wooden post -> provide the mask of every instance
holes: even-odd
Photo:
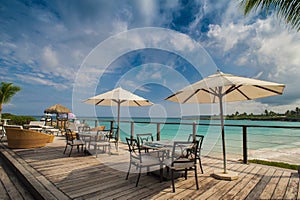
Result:
[[[98,127],[98,120],[95,120],[95,127]]]
[[[110,130],[113,131],[114,125],[114,121],[110,121]]]
[[[196,139],[197,127],[197,126],[196,122],[193,122],[193,141],[197,140]]]
[[[131,139],[135,138],[134,137],[134,121],[132,121],[131,124]]]
[[[247,126],[243,126],[243,163],[246,164],[247,164],[248,160],[247,159]]]
[[[160,127],[160,123],[157,123],[157,141],[160,141],[160,131],[161,133]]]

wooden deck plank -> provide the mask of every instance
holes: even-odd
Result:
[[[55,199],[51,193],[50,191],[46,190],[45,189],[43,185],[38,181],[35,178],[29,171],[27,171],[26,167],[25,167],[17,161],[13,159],[10,153],[9,153],[5,151],[0,152],[5,156],[11,160],[13,165],[20,170],[20,171],[26,178],[29,182],[33,184],[33,186],[36,190],[40,192],[41,195],[48,199]]]
[[[291,173],[291,175],[286,192],[284,196],[284,199],[296,199],[298,198],[297,194],[297,190],[299,183],[299,177],[298,173]]]
[[[255,186],[260,180],[267,171],[267,169],[266,168],[262,168],[259,170],[254,174],[249,176],[247,177],[251,177],[248,181],[246,178],[247,182],[246,187],[243,187],[241,191],[237,194],[235,195],[234,199],[245,199],[247,196],[252,190]]]
[[[208,199],[212,199],[212,200],[221,198],[224,194],[225,193],[226,193],[237,183],[234,181],[222,181],[218,183],[213,187],[209,189],[209,190],[204,193],[206,193],[204,197],[204,194],[201,196]],[[238,172],[240,173],[238,175],[239,179],[245,178],[243,177],[247,175],[240,172],[244,172],[243,171],[250,166],[246,165],[240,165],[242,166],[236,165],[236,167],[231,169],[231,171]]]
[[[276,169],[275,172],[272,177],[268,184],[262,192],[260,196],[260,199],[271,199],[272,196],[277,184],[279,180],[281,175],[282,175],[283,171],[281,170]]]
[[[199,190],[196,190],[195,185],[195,179],[192,172],[186,181],[183,179],[175,180],[175,185],[176,193],[173,193],[172,190],[171,181],[169,190],[168,192],[160,195],[156,195],[154,199],[171,199],[173,198],[178,199],[182,198],[187,197],[192,193],[199,195],[199,193],[200,193],[205,190],[202,186],[203,185],[207,186],[208,184],[203,183],[202,177],[210,176],[211,173],[213,173],[214,169],[210,167],[205,166],[204,171],[205,169],[205,174],[198,173],[198,176]],[[207,163],[214,164],[219,164],[221,160],[211,159],[207,161],[209,162]],[[214,178],[212,178],[212,180],[208,182],[212,182]],[[190,184],[186,183],[190,182]]]
[[[291,176],[291,172],[287,171],[283,171],[283,172],[278,183],[277,183],[276,187],[272,196],[272,199],[283,199],[283,198],[285,194],[286,190],[289,180],[290,176]]]
[[[43,189],[45,191],[45,193],[49,198],[55,198],[64,199],[68,199],[68,197],[66,197],[64,193],[63,193],[56,187],[47,179],[43,176],[37,171],[31,167],[29,166],[27,166],[27,164],[24,160],[17,157],[14,158],[17,159],[20,164],[24,167],[26,171],[30,173],[30,175],[34,177],[37,181],[38,180],[41,185],[40,187],[42,187],[39,189]],[[46,194],[46,191],[50,191],[51,195],[47,194]],[[47,189],[45,190],[44,189],[45,187]],[[54,197],[52,196],[53,194],[54,196]]]
[[[174,197],[174,194],[172,191],[172,184],[170,180],[169,183],[169,187],[167,191],[166,189],[164,193],[159,193],[152,197],[155,199],[169,199]],[[207,174],[211,173],[213,169],[211,167],[203,166],[203,171],[204,169],[205,174],[198,173],[198,179],[199,187],[201,190],[201,177],[206,175]],[[180,193],[180,188],[183,183],[182,181],[180,182],[179,181],[181,180],[177,181],[175,181],[176,192],[175,194]],[[206,163],[214,164],[218,162],[219,161],[214,159],[208,158],[208,162]],[[194,177],[191,181],[195,181]],[[198,172],[200,172],[199,170]]]
[[[246,175],[243,179],[239,179],[237,180],[235,185],[228,193],[224,194],[222,198],[220,199],[232,199],[244,188],[245,188],[248,183],[259,170],[261,170],[261,168],[259,167],[247,167],[243,173],[246,173]]]
[[[198,194],[198,191],[196,192],[194,192],[190,186],[190,188],[186,187],[189,188],[180,193],[178,197],[181,198],[189,197],[193,198],[193,195]],[[208,189],[203,193],[200,196],[204,198],[202,199],[206,199],[210,196],[214,194],[211,193],[211,191],[215,191],[214,187],[212,187]],[[235,163],[233,163],[229,162],[227,166],[227,169],[231,171],[235,171],[240,167]],[[223,187],[228,183],[230,182],[226,181],[223,181],[215,180],[220,183],[217,184],[222,184],[223,186],[221,187]],[[193,186],[195,190],[195,183]],[[173,197],[177,197],[177,194],[176,196]],[[192,176],[191,178],[193,178]],[[202,189],[201,187],[200,189]],[[198,196],[200,195],[196,195]]]
[[[3,192],[3,198],[10,197],[7,199],[23,199],[22,195],[19,192],[11,181],[9,177],[7,175],[1,165],[0,167],[0,179],[3,184],[3,188],[1,188],[1,192]],[[6,194],[8,195],[5,195]]]
[[[0,179],[0,199],[2,200],[6,200],[10,199],[8,194],[5,189],[4,184]]]
[[[250,200],[255,199],[259,199],[260,195],[265,188],[267,184],[268,184],[271,179],[272,175],[274,174],[275,170],[274,168],[269,168],[266,173],[267,174],[261,175],[263,176],[260,180],[252,190],[249,194],[246,199]]]

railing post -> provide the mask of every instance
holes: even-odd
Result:
[[[247,156],[247,126],[243,126],[243,163],[246,164],[247,164],[248,161]]]
[[[197,126],[196,122],[193,122],[193,126],[192,124],[193,128],[193,140],[194,142],[196,138]]]
[[[98,127],[98,120],[95,120],[95,127]]]
[[[157,141],[160,141],[160,130],[161,132],[160,127],[160,123],[157,123]]]
[[[132,121],[131,124],[131,139],[135,138],[134,137],[134,121]]]
[[[114,125],[114,121],[110,121],[110,130],[113,131]]]

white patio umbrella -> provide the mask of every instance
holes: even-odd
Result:
[[[89,98],[83,101],[84,103],[102,106],[118,106],[118,115],[117,122],[118,120],[117,137],[117,142],[119,142],[120,138],[120,106],[149,106],[153,105],[153,103],[146,99],[145,99],[119,87],[119,88],[114,89],[105,93],[92,97]]]
[[[223,102],[229,102],[238,101],[249,100],[271,96],[282,94],[284,89],[285,85],[276,83],[253,79],[236,76],[229,74],[224,74],[218,70],[216,73],[205,78],[198,82],[186,87],[165,99],[167,100],[184,104],[187,103],[219,103],[220,107],[221,130],[222,138],[223,157],[224,167],[224,171],[215,176],[219,178],[232,179],[225,174],[229,174],[226,168],[226,159],[225,138],[224,129],[223,106]]]

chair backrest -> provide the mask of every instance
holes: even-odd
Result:
[[[141,134],[136,134],[138,143],[141,145],[143,145],[146,140],[146,142],[150,141],[154,141],[152,133],[145,133]]]
[[[108,132],[104,132],[103,130],[98,130],[96,135],[95,140],[97,142],[108,142],[108,138],[106,137],[107,133]]]
[[[141,157],[139,144],[137,140],[138,139],[130,138],[126,137],[126,141],[128,146],[128,149],[130,153],[130,160],[133,161],[133,160],[136,161],[141,161]]]
[[[90,127],[88,126],[81,126],[79,127],[78,128],[78,132],[81,133],[90,133]]]
[[[68,142],[73,143],[74,140],[79,139],[80,139],[78,133],[76,133],[70,130],[71,129],[66,129],[65,137],[66,139],[67,144]]]
[[[201,151],[202,145],[204,139],[204,135],[200,135],[196,134],[195,136],[195,140],[198,142],[198,146],[197,151],[199,157],[201,155],[199,155]],[[190,134],[188,140],[189,141],[193,141],[193,134]]]
[[[97,127],[92,128],[89,130],[94,131],[101,131],[105,130],[105,126],[99,126]]]
[[[196,141],[174,141],[171,160],[172,160],[172,166],[173,166],[178,163],[185,163],[185,164],[190,162],[191,164],[195,164],[196,162],[196,150],[198,147],[198,142]]]
[[[113,140],[117,141],[117,128],[113,128],[110,130],[105,130],[103,131],[107,131],[106,137],[107,137],[109,141]]]

